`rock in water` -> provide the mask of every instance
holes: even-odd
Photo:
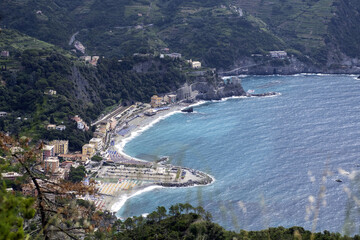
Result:
[[[193,112],[193,107],[189,107],[184,109],[183,109],[180,111],[189,113]]]

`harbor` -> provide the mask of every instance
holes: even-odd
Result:
[[[91,174],[96,183],[97,193],[93,196],[88,196],[84,199],[94,202],[96,208],[100,210],[116,211],[120,208],[114,206],[135,194],[147,189],[154,187],[186,187],[198,185],[206,185],[212,183],[214,179],[210,176],[200,171],[180,166],[175,166],[169,163],[169,158],[164,157],[153,162],[151,162],[129,156],[123,152],[123,148],[127,142],[155,124],[171,115],[176,113],[189,114],[189,111],[182,112],[182,110],[192,108],[189,103],[175,103],[165,107],[157,108],[150,108],[146,105],[141,107],[133,106],[126,108],[120,113],[116,108],[117,114],[118,122],[115,128],[111,131],[107,132],[108,136],[102,154],[103,160],[98,164],[88,164],[86,167]],[[150,111],[155,114],[145,114]],[[108,114],[114,117],[114,114]]]

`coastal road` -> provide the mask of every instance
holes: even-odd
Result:
[[[114,117],[119,114],[123,112],[124,111],[125,111],[129,108],[131,107],[124,107],[120,105],[121,106],[119,106],[113,111],[103,117],[99,120],[95,121],[96,122],[91,123],[91,127],[92,126],[102,123],[100,122],[105,122],[113,117]]]

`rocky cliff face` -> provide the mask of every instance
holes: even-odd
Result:
[[[282,60],[254,61],[254,59],[247,57],[239,59],[235,62],[230,71],[219,70],[219,74],[223,76],[230,76],[243,74],[250,75],[275,75],[273,74],[288,75],[302,73],[315,73],[338,74],[360,74],[360,62],[359,58],[352,58],[343,54],[338,50],[334,49],[334,53],[329,53],[327,65],[322,67],[309,63],[306,64],[293,56]]]
[[[192,91],[197,92],[196,99],[203,100],[220,100],[223,98],[235,96],[246,96],[246,93],[241,85],[242,84],[227,84],[222,86],[218,86],[210,85],[209,83],[205,82],[201,82],[193,84],[191,86]]]
[[[230,83],[225,85],[226,84],[214,84],[207,82],[196,82],[190,85],[186,84],[181,88],[177,92],[178,100],[193,100],[197,99],[198,100],[220,100],[223,98],[235,96],[245,96],[247,95],[240,83],[238,84],[234,84]]]

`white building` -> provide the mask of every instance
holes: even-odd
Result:
[[[90,144],[94,145],[95,149],[99,151],[100,150],[101,150],[103,146],[103,142],[101,138],[93,138],[89,141],[89,145]]]
[[[197,61],[192,61],[191,64],[192,68],[196,69],[201,68],[201,62]]]
[[[282,59],[287,57],[287,53],[284,51],[271,51],[269,52],[271,57],[274,58],[278,58]]]
[[[56,157],[48,157],[48,158],[44,160],[44,171],[47,173],[54,173],[58,172],[59,168],[59,159]]]
[[[58,125],[57,127],[56,125],[56,130],[62,131],[66,130],[66,126],[64,125]]]
[[[171,54],[166,54],[164,55],[174,59],[180,58],[183,56],[179,53],[169,53]]]

